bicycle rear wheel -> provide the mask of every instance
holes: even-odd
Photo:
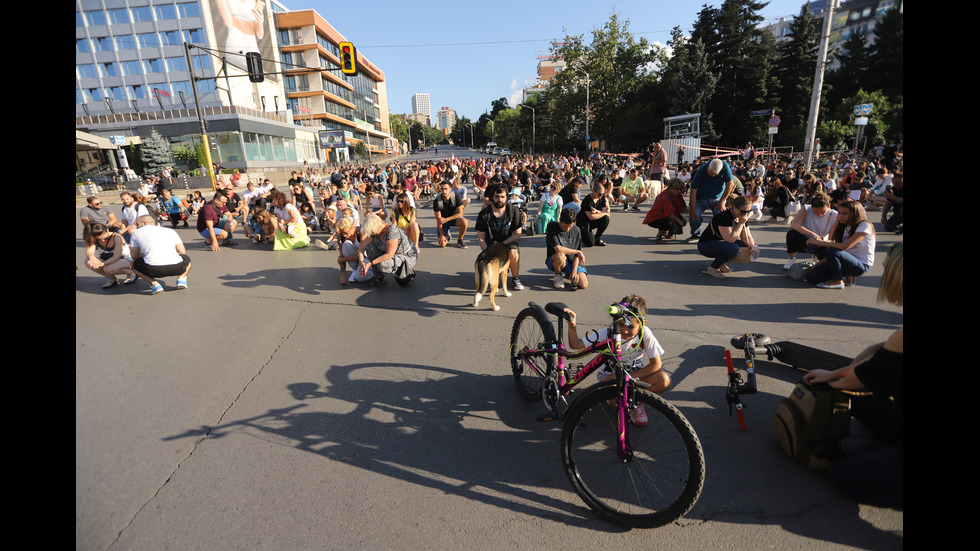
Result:
[[[550,354],[544,354],[521,358],[518,354],[521,350],[541,349],[545,343],[556,341],[554,328],[544,311],[539,308],[529,307],[520,312],[515,321],[512,330],[510,344],[510,357],[512,372],[521,394],[529,400],[536,401],[542,398],[541,392],[545,378],[554,368],[555,356]],[[533,366],[527,365],[526,360],[531,362]]]
[[[691,509],[701,493],[705,475],[703,450],[695,431],[680,411],[655,394],[640,390],[635,390],[635,402],[645,406],[650,423],[641,427],[628,423],[626,430],[628,457],[622,461],[618,455],[617,422],[618,410],[606,403],[617,398],[618,391],[614,386],[592,390],[576,404],[566,417],[561,438],[562,465],[574,489],[590,508],[602,517],[616,524],[627,527],[650,528],[661,526],[677,520]]]

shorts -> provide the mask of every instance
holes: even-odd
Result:
[[[565,277],[570,277],[572,269],[572,263],[566,259],[566,262],[563,270]],[[548,269],[554,272],[552,258],[549,256],[546,260],[546,265]],[[588,274],[587,270],[580,264],[577,268],[576,273]]]
[[[191,262],[190,257],[185,254],[180,254],[182,261],[176,264],[159,266],[152,266],[145,263],[145,259],[141,257],[133,261],[132,266],[134,270],[153,279],[171,276],[178,276],[184,273]]]
[[[451,235],[450,231],[452,227],[457,227],[457,224],[460,219],[455,219],[448,222],[442,223],[441,231],[443,235],[446,239],[450,239]]]

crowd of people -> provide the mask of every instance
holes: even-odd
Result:
[[[751,228],[752,222],[787,224],[785,271],[793,270],[802,254],[811,258],[802,278],[824,289],[845,289],[875,265],[876,231],[868,212],[879,212],[882,231],[902,233],[904,219],[903,150],[893,143],[864,157],[848,152],[820,156],[811,168],[776,157],[764,157],[749,146],[738,155],[728,157],[667,163],[668,152],[655,142],[640,155],[534,155],[391,162],[385,166],[345,167],[328,174],[306,169],[293,172],[283,192],[267,179],[245,182],[241,176],[216,191],[209,200],[197,192],[180,199],[163,178],[145,184],[135,193],[123,191],[120,217],[95,196],[80,211],[87,268],[105,278],[104,289],[146,280],[153,295],[164,290],[158,278],[177,277],[177,289],[187,289],[191,262],[176,228],[196,215],[196,232],[211,251],[238,245],[233,235],[240,229],[253,244],[283,251],[313,245],[336,253],[341,285],[382,286],[390,276],[401,286],[413,286],[425,233],[431,229],[433,246],[467,248],[474,235],[481,252],[494,244],[505,247],[513,290],[521,290],[521,236],[545,234],[544,264],[553,275],[554,288],[588,289],[590,285],[585,248],[608,246],[603,238],[621,212],[648,210],[641,223],[657,231],[652,243],[672,241],[696,244],[697,253],[710,259],[706,274],[725,279],[733,264],[760,256]],[[902,441],[841,462],[832,475],[842,491],[891,505],[901,501]],[[901,398],[902,329],[886,341],[870,348],[845,369],[812,372],[806,379],[844,388],[867,386]],[[662,350],[651,332],[638,333],[646,310],[644,299],[631,295],[623,299],[638,320],[629,336],[648,359],[635,358],[634,374],[661,394],[671,385],[669,375],[660,368]],[[902,306],[902,243],[889,252],[881,297]],[[573,348],[585,346],[575,331],[574,312],[570,311],[569,343]],[[417,210],[428,208],[433,212],[434,228],[423,228]],[[635,424],[646,423],[643,411],[630,411]],[[884,482],[867,483],[876,471]]]
[[[278,190],[267,178],[252,182],[239,172],[208,199],[197,192],[178,198],[168,173],[147,180],[136,193],[122,192],[122,219],[101,215],[101,199],[92,196],[80,215],[83,222],[96,221],[130,239],[139,215],[150,214],[175,228],[196,216],[196,229],[210,250],[236,246],[235,233],[240,230],[254,244],[272,244],[275,251],[318,245],[346,257],[351,231],[357,238],[359,260],[376,253],[386,268],[372,269],[372,279],[353,273],[345,282],[381,283],[393,259],[374,242],[381,235],[361,233],[368,219],[381,221],[385,235],[398,231],[397,259],[405,257],[404,242],[412,249],[411,262],[397,260],[394,264],[415,266],[425,234],[416,210],[430,207],[436,220],[433,243],[442,249],[454,241],[456,247],[467,249],[473,226],[481,250],[494,241],[505,242],[511,252],[512,289],[520,290],[520,236],[545,233],[548,251],[545,262],[555,274],[555,288],[586,286],[583,248],[608,245],[603,238],[615,219],[614,210],[647,210],[643,223],[656,230],[656,243],[684,239],[711,261],[704,273],[722,279],[732,271],[731,265],[760,255],[750,228],[752,222],[788,224],[784,270],[790,270],[801,255],[807,258],[804,279],[826,289],[843,289],[873,266],[876,235],[868,211],[880,211],[883,230],[902,233],[904,216],[903,153],[901,144],[890,144],[863,156],[847,152],[822,155],[809,170],[802,162],[760,154],[750,144],[736,155],[686,161],[679,150],[676,164],[668,164],[669,153],[656,141],[640,155],[592,154],[585,158],[572,155],[533,155],[456,158],[422,161],[392,161],[386,165],[351,166],[323,172],[308,168],[291,172],[286,191]],[[566,263],[555,257],[555,239],[576,244]],[[482,202],[475,211],[467,211],[473,200]]]

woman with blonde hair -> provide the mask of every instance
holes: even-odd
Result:
[[[417,251],[406,233],[391,223],[387,223],[375,214],[370,214],[362,221],[360,235],[361,240],[358,253],[360,276],[365,276],[370,269],[377,275],[368,283],[371,287],[384,283],[385,275],[393,275],[401,286],[411,286],[415,277],[414,267],[417,261]]]
[[[864,208],[859,201],[847,200],[840,204],[838,208],[837,224],[834,228],[829,241],[812,238],[807,240],[807,244],[821,248],[818,252],[818,257],[822,256],[822,260],[808,270],[806,279],[824,289],[841,289],[854,283],[854,278],[864,274],[873,266],[876,237],[873,225],[868,221]]]
[[[828,474],[831,484],[843,494],[861,503],[903,509],[904,505],[904,372],[904,327],[899,327],[885,341],[872,345],[856,356],[849,365],[835,370],[812,370],[803,377],[807,384],[825,383],[835,389],[871,391],[872,396],[860,397],[852,406],[856,423],[851,423],[851,435],[841,441],[842,458],[831,465]],[[884,272],[878,291],[878,301],[886,301],[899,307],[903,306],[904,245],[900,242],[891,247],[886,257]]]

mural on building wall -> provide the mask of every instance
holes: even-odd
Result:
[[[265,71],[269,71],[270,60],[275,60],[274,34],[270,27],[270,14],[265,0],[211,0],[211,12],[216,42],[219,48],[226,52],[228,63],[246,71],[245,52],[258,52],[264,61]],[[273,75],[266,75],[267,79],[279,80]]]

